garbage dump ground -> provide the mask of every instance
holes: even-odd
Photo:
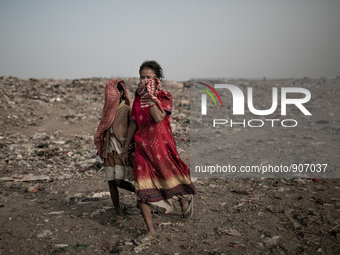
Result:
[[[163,214],[155,209],[152,216],[160,236],[150,244],[136,245],[133,240],[147,230],[137,206],[134,194],[120,190],[122,207],[127,216],[127,223],[115,224],[113,220],[115,216],[104,173],[95,159],[96,149],[93,143],[93,137],[101,116],[101,110],[104,103],[104,86],[109,79],[95,78],[72,80],[40,79],[20,79],[13,77],[0,77],[0,254],[195,254],[340,254],[340,179],[304,178],[271,179],[261,178],[229,179],[225,178],[205,179],[194,178],[197,194],[194,199],[194,216],[190,222],[180,220],[180,206],[171,214]],[[290,148],[291,152],[282,155],[301,155],[305,153],[317,153],[329,145],[334,149],[324,157],[326,162],[339,168],[339,132],[340,128],[339,109],[339,80],[315,79],[303,78],[284,82],[311,85],[314,103],[313,118],[306,128],[308,135],[302,130],[293,137],[301,142],[298,147]],[[190,103],[188,83],[165,81],[162,87],[171,92],[174,98],[174,108],[171,117],[173,131],[181,158],[188,164],[190,163]],[[235,132],[230,138],[231,151],[238,151],[235,161],[252,164],[252,153],[239,144],[243,132]],[[280,143],[276,140],[254,139],[247,143],[255,143],[258,151],[272,143]],[[132,100],[138,79],[126,77],[125,81]],[[264,81],[247,81],[260,86]]]

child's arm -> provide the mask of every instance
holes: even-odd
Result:
[[[162,112],[157,105],[152,99],[149,99],[150,112],[155,122],[158,123],[162,121],[165,117],[167,114],[167,112],[165,111]]]
[[[138,127],[136,123],[131,121],[128,130],[127,137],[123,153],[122,160],[125,166],[129,166],[130,163],[128,159],[128,154],[126,149],[125,148],[132,143],[133,139]]]

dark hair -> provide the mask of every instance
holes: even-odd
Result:
[[[122,94],[121,99],[125,99],[125,91],[123,87],[119,82],[117,85],[117,88],[119,92],[123,91],[123,96]]]
[[[139,71],[139,75],[140,74],[143,68],[149,68],[153,70],[157,77],[158,77],[161,81],[163,77],[164,78],[163,74],[163,70],[159,64],[156,61],[152,60],[151,61],[147,60],[148,61],[144,61],[140,67]]]

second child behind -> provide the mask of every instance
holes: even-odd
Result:
[[[116,222],[125,222],[125,217],[120,207],[118,187],[135,193],[135,188],[133,184],[124,180],[126,179],[133,180],[133,171],[131,167],[125,167],[121,160],[123,150],[130,121],[131,110],[129,97],[123,80],[113,79],[106,84],[105,91],[105,103],[102,112],[102,118],[95,135],[94,142],[98,149],[98,154],[102,160],[104,158],[104,167],[106,174],[106,178],[108,182],[111,197],[116,213]],[[133,162],[133,158],[129,159]]]

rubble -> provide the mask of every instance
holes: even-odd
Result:
[[[0,175],[0,181],[41,182],[70,179],[79,172],[85,172],[91,169],[99,170],[96,161],[96,149],[93,143],[95,129],[99,122],[104,101],[104,87],[109,79],[96,78],[69,80],[41,79],[19,79],[15,77],[0,77],[0,105],[1,109],[0,119],[4,122],[0,129],[0,168],[4,169]],[[179,110],[175,105],[172,113],[174,136],[181,136],[184,142],[189,135],[188,123],[189,109]],[[164,80],[163,87],[170,90],[175,98],[180,97],[188,102],[189,96],[188,88],[184,94],[183,83]],[[139,78],[126,78],[125,82],[132,100],[134,97],[134,92],[138,82]],[[80,130],[88,124],[92,127],[91,132],[76,132],[76,134],[68,133],[67,129],[73,127]],[[14,171],[22,177],[18,178],[9,174]]]
[[[37,235],[38,238],[42,238],[52,235],[52,232],[49,230],[43,230],[43,232],[42,233]]]
[[[127,219],[123,224],[107,224],[115,215],[102,163],[97,161],[96,149],[93,143],[93,137],[101,116],[101,112],[104,102],[104,86],[109,79],[97,78],[70,80],[42,79],[20,79],[13,77],[0,77],[0,204],[1,215],[0,226],[0,254],[58,254],[83,250],[83,254],[101,254],[105,244],[105,252],[127,254],[139,253],[146,254],[176,254],[189,253],[226,254],[234,251],[244,254],[260,253],[295,254],[300,252],[334,254],[339,253],[339,218],[340,204],[338,195],[340,187],[338,179],[312,178],[279,179],[259,178],[236,179],[220,178],[191,178],[198,192],[194,199],[195,212],[191,221],[181,221],[181,207],[176,203],[174,212],[167,214],[154,212],[152,216],[159,233],[159,240],[143,246],[136,246],[132,241],[147,230],[139,210],[136,206],[135,194],[120,190],[121,207]],[[212,152],[223,151],[229,164],[239,162],[246,165],[271,163],[272,158],[278,159],[283,163],[289,159],[297,163],[314,163],[306,155],[317,155],[324,158],[326,163],[338,166],[338,146],[340,125],[338,118],[339,80],[298,79],[294,80],[231,80],[226,83],[236,84],[242,88],[253,87],[256,100],[260,98],[269,85],[306,87],[311,90],[313,97],[308,108],[314,116],[304,118],[303,127],[296,132],[284,129],[277,133],[272,129],[267,133],[254,137],[241,128],[216,132],[217,137],[206,137],[201,133],[190,134],[190,121],[200,124],[200,119],[190,116],[190,107],[194,98],[190,98],[190,82],[178,83],[167,81],[162,82],[163,88],[172,92],[174,103],[171,117],[171,125],[178,151],[185,163],[190,164],[190,143],[206,152],[205,144],[211,141],[217,145]],[[127,77],[126,82],[132,101],[138,79]],[[223,101],[227,115],[230,114],[232,101]],[[217,144],[222,136],[228,137],[228,143]],[[273,148],[266,154],[265,148]],[[207,162],[212,161],[207,155]]]

